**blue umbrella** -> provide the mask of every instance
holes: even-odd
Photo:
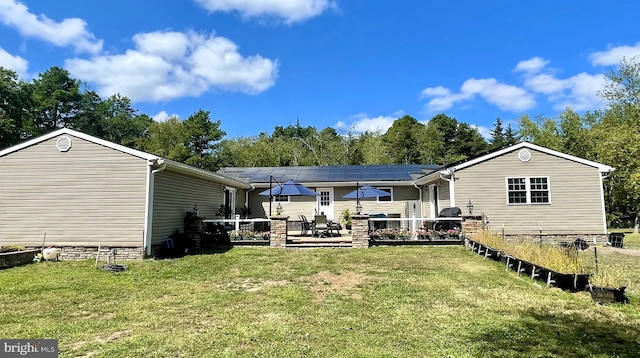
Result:
[[[287,196],[318,196],[318,193],[304,186],[293,180],[289,180],[283,184],[278,184],[272,188],[259,193],[259,195],[266,196],[282,195]]]
[[[357,202],[356,207],[356,212],[359,214],[362,208],[360,204],[360,199],[365,198],[382,197],[391,196],[391,193],[368,185],[360,186],[357,182],[357,189],[343,196],[343,198],[352,199],[356,198]]]
[[[360,186],[355,190],[343,196],[343,198],[352,199],[356,199],[358,200],[362,198],[384,197],[391,196],[391,193],[368,185],[363,185],[365,186]]]
[[[318,196],[318,193],[304,186],[293,180],[290,180],[282,184],[276,181],[277,185],[259,193],[259,195],[265,196],[269,196],[269,214],[271,217],[271,208],[272,200],[273,196],[277,195],[294,196]],[[272,180],[276,180],[272,177],[270,177],[270,186]]]

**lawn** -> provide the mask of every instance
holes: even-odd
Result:
[[[339,357],[437,357],[640,356],[640,308],[636,296],[630,305],[597,305],[584,293],[574,294],[540,286],[505,270],[499,263],[488,261],[459,247],[380,247],[364,250],[355,249],[281,250],[265,248],[243,248],[170,260],[131,262],[126,272],[114,273],[95,269],[93,261],[44,262],[0,271],[0,338],[58,338],[62,357],[280,357],[284,356]],[[640,269],[636,263],[636,277]]]
[[[640,249],[640,233],[636,234],[633,233],[633,228],[623,228],[619,229],[608,229],[612,232],[621,232],[625,234],[624,241],[624,247],[627,248],[631,248]]]

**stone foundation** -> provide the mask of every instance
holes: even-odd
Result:
[[[607,234],[601,234],[586,233],[580,234],[556,234],[551,233],[547,234],[507,234],[503,236],[506,242],[520,242],[525,241],[546,244],[555,244],[567,242],[572,242],[577,239],[583,239],[590,245],[606,245],[608,241]]]
[[[109,252],[113,249],[117,250],[116,260],[121,261],[140,260],[144,258],[144,251],[142,247],[119,247],[101,246],[99,260],[102,261],[107,261]],[[57,248],[61,248],[62,250],[59,256],[59,260],[76,260],[95,259],[97,253],[98,247],[90,247],[62,246],[64,247],[56,246]]]

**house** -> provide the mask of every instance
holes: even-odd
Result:
[[[450,207],[471,208],[485,219],[486,228],[510,237],[563,238],[576,236],[606,243],[606,227],[603,180],[614,168],[525,142],[445,167],[430,165],[384,165],[254,168],[224,168],[215,173],[195,168],[68,129],[61,129],[0,151],[0,245],[16,244],[32,247],[51,244],[64,248],[62,258],[94,258],[98,247],[118,249],[120,255],[130,259],[154,254],[176,230],[184,232],[188,218],[197,210],[200,217],[215,218],[221,213],[239,213],[242,206],[248,206],[252,217],[267,217],[275,214],[275,206],[280,204],[284,215],[294,219],[299,215],[325,214],[329,219],[338,220],[345,209],[355,213],[356,201],[342,197],[363,183],[390,192],[391,196],[361,199],[362,213],[395,218],[415,218],[435,219],[441,209]],[[290,179],[296,180],[320,194],[316,196],[262,196],[259,192]]]
[[[469,214],[467,206],[472,207],[474,213],[484,215],[486,228],[506,236],[566,239],[575,236],[606,242],[606,220],[603,190],[603,178],[612,171],[612,167],[525,142],[516,145],[496,150],[475,158],[443,167],[431,165],[391,165],[243,168],[223,168],[220,173],[250,183],[256,189],[248,192],[248,202],[254,214],[268,216],[269,198],[257,194],[271,185],[293,179],[319,193],[319,197],[274,197],[272,205],[280,204],[284,214],[296,218],[298,214],[311,215],[324,212],[329,218],[338,219],[341,211],[347,209],[355,212],[355,201],[341,197],[354,189],[359,184],[371,185],[391,193],[391,197],[379,197],[362,201],[363,213],[381,214],[391,218],[409,218],[413,215],[429,220],[434,220],[442,208],[460,207],[465,215]]]
[[[526,142],[494,151],[476,158],[442,168],[415,181],[427,194],[425,204],[432,213],[443,207],[460,207],[464,210],[471,203],[475,212],[486,215],[486,228],[510,237],[550,238],[556,240],[563,240],[573,237],[588,238],[600,242],[606,242],[607,231],[603,187],[603,180],[614,168]]]
[[[269,209],[271,205],[271,215],[275,213],[275,206],[279,204],[282,208],[283,214],[295,219],[299,215],[312,216],[323,213],[331,220],[339,220],[340,213],[347,209],[354,213],[356,209],[356,200],[342,197],[352,191],[359,185],[367,184],[390,193],[391,196],[361,199],[363,213],[381,213],[391,217],[411,217],[414,213],[418,218],[423,216],[422,203],[422,189],[414,185],[417,179],[438,169],[437,165],[349,165],[345,166],[254,167],[236,168],[221,168],[218,173],[250,183],[254,189],[250,190],[247,194],[249,206],[254,216],[269,216]],[[260,196],[259,193],[272,186],[285,182],[292,179],[317,192],[319,196],[274,196],[270,206],[268,196]]]
[[[216,173],[199,169],[113,143],[69,129],[61,129],[0,151],[0,245],[17,244],[36,247],[49,244],[64,248],[61,257],[84,258],[95,257],[97,247],[118,248],[118,254],[128,258],[142,258],[144,254],[149,255],[163,244],[175,230],[183,231],[186,213],[193,211],[196,204],[201,217],[214,217],[223,204],[233,208],[243,204],[245,190],[250,188],[250,184]]]

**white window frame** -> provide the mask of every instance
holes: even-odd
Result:
[[[394,202],[394,196],[393,187],[376,187],[380,190],[389,191],[391,195],[388,197],[376,197],[377,202],[387,203],[392,202]],[[384,200],[379,200],[382,198]],[[388,198],[389,198],[389,200],[385,200]]]
[[[276,203],[290,203],[290,196],[286,195],[273,195],[273,202]]]
[[[507,205],[511,206],[530,205],[547,205],[551,204],[551,187],[550,178],[547,176],[515,176],[511,177],[506,177],[505,179],[506,201]],[[526,203],[509,203],[509,179],[525,179]],[[546,179],[548,202],[531,202],[531,194],[532,190],[531,181],[533,179],[539,179],[541,178]]]

